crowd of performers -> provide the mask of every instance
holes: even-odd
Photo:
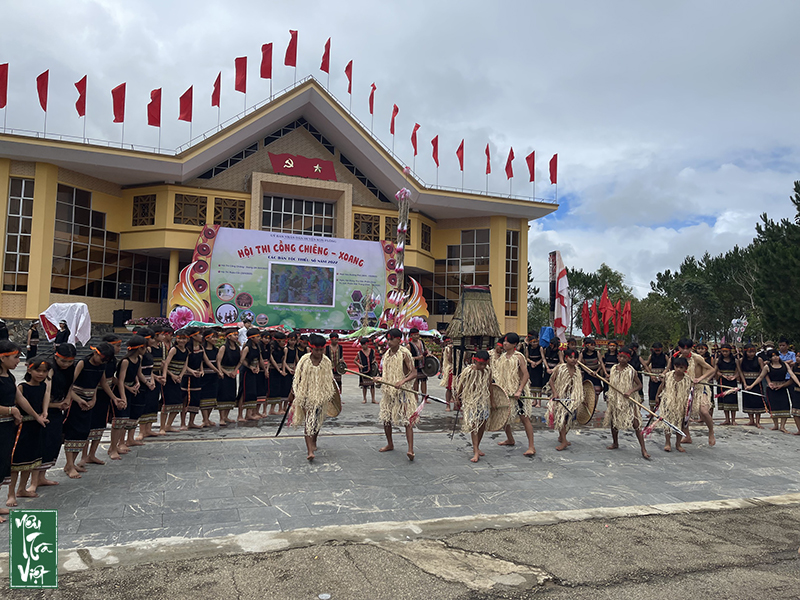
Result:
[[[107,457],[115,461],[148,438],[182,430],[215,427],[211,412],[217,410],[219,427],[288,412],[291,425],[303,426],[309,461],[314,459],[319,431],[332,403],[340,402],[343,350],[335,332],[329,336],[263,331],[245,324],[244,328],[187,328],[174,332],[169,327],[139,328],[123,348],[119,337],[110,333],[84,358],[76,362],[76,348],[67,342],[58,345],[52,362],[39,355],[28,358],[24,380],[17,384],[12,373],[20,361],[20,348],[8,340],[0,340],[0,480],[8,484],[7,507],[17,506],[17,497],[36,497],[39,488],[58,484],[46,476],[64,447],[66,475],[79,479],[89,463],[105,464],[97,454],[103,434],[111,426]],[[483,349],[473,354],[458,376],[454,376],[453,349],[446,337],[442,357],[441,385],[446,388],[446,410],[458,409],[462,416],[462,431],[472,436],[474,462],[484,455],[479,446],[496,406],[492,386],[501,389],[509,407],[491,429],[506,432],[500,446],[515,446],[512,425],[520,419],[528,441],[524,456],[534,456],[533,409],[548,399],[547,419],[558,433],[557,451],[569,447],[567,435],[574,422],[577,405],[585,401],[584,381],[588,379],[607,403],[603,425],[611,429],[613,442],[608,449],[618,448],[618,431],[633,430],[647,459],[640,406],[643,375],[649,376],[649,408],[659,413],[653,424],[665,430],[667,452],[672,449],[669,422],[683,429],[674,446],[681,453],[690,441],[688,423],[700,420],[709,427],[709,445],[715,445],[713,414],[715,393],[726,418],[722,425],[735,424],[739,390],[752,426],[761,427],[760,416],[769,411],[776,429],[785,432],[786,421],[792,416],[800,433],[800,381],[795,374],[795,356],[784,341],[759,353],[748,344],[740,357],[724,343],[715,358],[704,345],[682,339],[673,353],[654,343],[649,359],[641,362],[635,345],[619,348],[612,341],[601,355],[591,338],[585,338],[580,352],[572,339],[562,351],[557,342],[541,348],[534,333],[522,341],[516,333],[507,333],[491,354]],[[402,331],[392,328],[379,346],[362,339],[356,360],[365,404],[381,385],[379,416],[387,440],[380,452],[393,451],[393,427],[400,427],[406,434],[408,460],[415,460],[413,428],[425,403],[440,399],[427,395],[427,377],[422,367],[428,351],[415,328],[404,345]]]

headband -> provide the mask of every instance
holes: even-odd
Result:
[[[48,364],[44,361],[42,361],[38,363],[32,363],[28,365],[27,366],[27,370],[32,370],[37,368],[43,364]]]
[[[488,362],[486,359],[474,357],[471,359],[475,362],[485,363]]]
[[[122,342],[122,340],[115,340],[117,341],[106,342],[113,345],[120,345]]]
[[[178,334],[177,336],[176,334],[176,339],[188,339],[189,336],[184,334]]]
[[[260,337],[261,334],[259,333],[260,334],[256,334],[248,336],[247,335],[247,339],[250,339]]]
[[[238,336],[238,332],[237,331],[233,331],[226,334],[226,337],[237,336]]]
[[[214,335],[216,335],[216,332],[210,332],[204,336],[204,339],[207,339],[213,336]]]
[[[130,352],[130,350],[135,350],[143,347],[143,345],[138,345],[134,346],[127,346],[127,348]]]
[[[7,352],[3,353],[0,353],[0,357],[5,356],[15,356],[19,354],[21,352],[18,350],[15,350]]]
[[[56,351],[55,356],[64,360],[73,361],[75,360],[75,357],[73,357],[63,356],[57,352]]]
[[[153,337],[149,335],[145,336],[143,336],[145,340],[146,339],[150,339]]]
[[[631,353],[624,351],[619,351],[618,354],[624,355],[630,358],[631,354]]]

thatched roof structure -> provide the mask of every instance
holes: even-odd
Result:
[[[474,336],[485,336],[497,338],[502,336],[492,301],[491,292],[489,286],[463,286],[461,292],[461,296],[453,318],[445,333],[453,339]]]

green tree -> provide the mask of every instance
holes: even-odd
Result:
[[[671,299],[661,294],[651,291],[643,300],[635,299],[631,301],[631,328],[628,334],[642,345],[643,349],[649,348],[652,343],[658,341],[663,343],[668,341],[675,342],[681,335],[683,331],[683,319],[677,304]]]
[[[794,220],[784,219],[777,221],[768,218],[765,212],[761,217],[761,223],[756,224],[757,237],[751,249],[757,264],[754,285],[754,299],[760,310],[762,318],[762,327],[765,333],[773,336],[784,335],[800,341],[800,313],[797,309],[796,295],[800,285],[800,181],[794,181],[794,195],[789,197],[796,210]]]
[[[702,265],[693,257],[687,255],[677,272],[667,271],[656,274],[656,281],[651,283],[652,290],[674,302],[683,318],[685,323],[685,332],[691,339],[696,339],[698,335],[707,337],[709,333],[713,333],[715,324],[719,319],[717,315],[720,303],[713,287],[708,281]]]

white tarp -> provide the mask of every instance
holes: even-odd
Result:
[[[47,337],[48,341],[53,341],[59,329],[59,321],[65,320],[70,331],[69,343],[85,345],[91,337],[91,319],[87,305],[83,303],[56,303],[49,306],[40,316],[40,321]]]

